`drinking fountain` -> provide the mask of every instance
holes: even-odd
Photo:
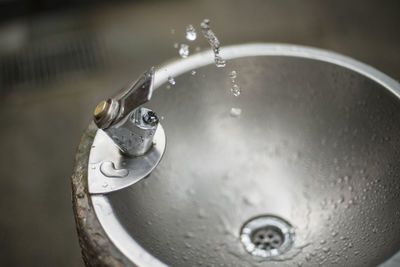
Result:
[[[173,60],[147,72],[116,95],[99,103],[94,112],[94,118],[83,135],[76,156],[72,178],[73,206],[83,257],[87,266],[370,266],[392,267],[400,265],[400,84],[376,69],[348,57],[324,50],[294,45],[255,43],[222,47],[219,55],[227,62],[224,68],[216,68],[212,51],[199,52],[186,58]],[[231,95],[229,74],[234,70],[237,74],[236,81],[241,87],[240,96]],[[175,81],[173,85],[167,82],[172,77]]]

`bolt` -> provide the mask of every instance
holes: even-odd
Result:
[[[143,115],[143,121],[147,124],[152,125],[150,126],[155,126],[158,122],[159,120],[155,112],[151,111],[147,111],[146,114]]]

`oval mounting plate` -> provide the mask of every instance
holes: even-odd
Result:
[[[96,134],[90,151],[88,171],[88,189],[90,194],[104,194],[123,189],[134,184],[149,175],[159,163],[164,153],[166,144],[166,137],[163,127],[159,124],[155,133],[152,147],[145,155],[136,157],[124,156],[108,135],[99,129]]]

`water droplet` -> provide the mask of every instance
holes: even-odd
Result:
[[[186,39],[190,41],[192,41],[196,40],[197,36],[196,30],[195,29],[193,25],[188,25],[186,28]]]
[[[351,193],[353,191],[353,187],[351,186],[349,186],[348,189]]]
[[[201,49],[198,45],[195,49],[196,52],[199,52]]]
[[[200,25],[203,35],[206,39],[210,45],[214,53],[215,63],[217,67],[225,67],[226,63],[220,56],[220,43],[218,39],[214,33],[210,28],[210,20],[208,19],[204,19],[201,23]]]
[[[258,195],[254,194],[249,194],[251,195],[244,196],[243,199],[243,203],[248,206],[257,206],[260,202],[261,200]]]
[[[84,194],[82,193],[78,193],[77,196],[79,198],[84,198]]]
[[[322,240],[321,239],[320,244],[325,244],[326,242],[326,240]]]
[[[168,79],[169,84],[171,85],[175,85],[176,83],[176,82],[172,76],[169,76]]]
[[[128,175],[129,171],[126,169],[118,169],[116,168],[114,163],[110,161],[106,161],[102,163],[101,162],[100,170],[102,174],[108,177],[116,178],[120,178],[125,177]],[[104,188],[104,185],[103,186]]]
[[[103,188],[107,188],[108,187],[108,183],[104,183],[102,186]]]
[[[195,76],[197,72],[195,71],[197,70],[192,70],[191,73],[191,75]]]
[[[190,239],[194,237],[194,234],[192,232],[189,232],[185,233],[184,237],[188,239]]]
[[[330,249],[329,247],[325,247],[321,250],[323,250],[323,252],[327,253],[331,250]]]
[[[217,67],[222,68],[226,66],[226,61],[221,58],[220,56],[216,56],[215,59],[215,63]]]
[[[337,236],[338,233],[334,231],[333,230],[331,234],[332,236],[333,237]]]
[[[179,44],[178,43],[174,43],[173,47],[177,49],[179,46]]]
[[[185,44],[181,44],[178,52],[181,57],[183,58],[187,58],[189,55],[189,46]]]
[[[171,29],[170,33],[173,34],[175,34],[176,30],[175,32],[175,29]]]
[[[318,254],[314,251],[313,251],[309,254],[312,256],[316,256]]]
[[[240,87],[236,84],[234,84],[231,88],[231,92],[234,96],[238,97],[241,93],[241,91]]]
[[[230,72],[229,76],[232,81],[232,82],[236,79],[237,75],[237,72],[234,70]]]
[[[230,111],[230,115],[233,117],[239,117],[241,115],[242,111],[240,108],[236,108],[232,107]]]

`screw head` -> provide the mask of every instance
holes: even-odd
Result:
[[[155,112],[151,111],[147,111],[143,116],[143,121],[147,124],[152,125],[150,126],[155,126],[159,121],[158,117]]]

